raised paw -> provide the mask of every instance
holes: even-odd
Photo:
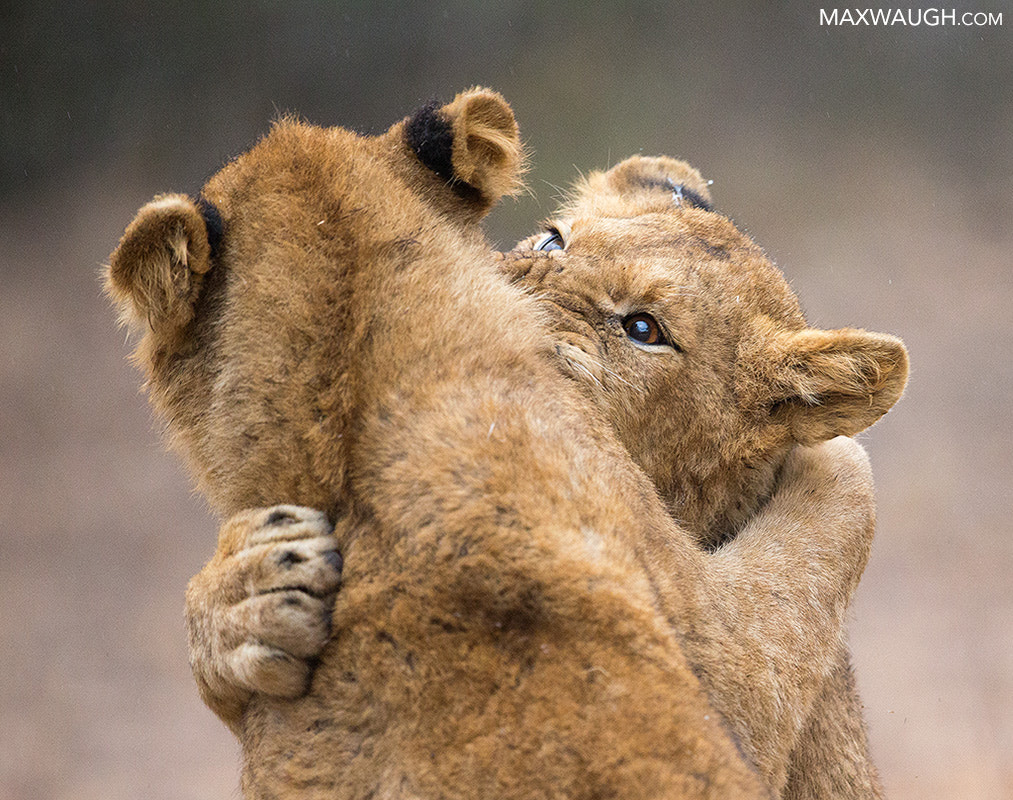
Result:
[[[342,562],[332,528],[323,512],[289,505],[245,511],[229,519],[220,531],[218,553],[191,582],[186,598],[192,668],[207,704],[232,726],[252,693],[284,698],[298,697],[307,690],[315,659],[329,640],[332,605],[340,584]]]

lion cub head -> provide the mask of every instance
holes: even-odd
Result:
[[[461,93],[448,105],[429,104],[378,137],[362,136],[343,128],[322,128],[292,119],[280,120],[259,143],[211,177],[197,199],[177,194],[160,195],[139,210],[111,257],[105,283],[122,316],[142,334],[135,357],[146,374],[151,402],[167,423],[172,445],[183,453],[205,495],[223,513],[285,500],[332,510],[345,481],[355,407],[392,361],[378,356],[380,368],[367,367],[371,343],[393,339],[403,316],[396,303],[437,302],[435,290],[416,292],[422,299],[388,298],[397,277],[422,264],[475,263],[479,273],[491,250],[476,224],[502,195],[517,188],[523,160],[519,131],[509,105],[495,92],[477,89]]]
[[[879,419],[901,396],[908,374],[907,352],[898,338],[854,329],[822,330],[808,328],[797,299],[779,271],[752,240],[712,208],[707,184],[695,169],[673,159],[633,157],[605,173],[593,173],[578,186],[545,233],[525,240],[503,260],[511,277],[545,302],[563,368],[605,412],[624,444],[658,488],[674,516],[710,546],[722,542],[751,516],[769,493],[790,447],[858,433]]]

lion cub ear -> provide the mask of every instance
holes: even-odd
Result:
[[[751,387],[763,396],[774,422],[787,425],[793,440],[805,445],[814,444],[842,435],[851,436],[872,425],[894,405],[903,393],[908,377],[908,354],[901,340],[893,336],[854,329],[827,330],[805,329],[792,332],[781,331],[765,338],[764,353],[752,374]]]
[[[684,161],[662,156],[656,157],[632,156],[611,169],[604,176],[607,189],[630,200],[647,193],[654,200],[659,193],[668,202],[676,206],[696,207],[708,211],[713,210],[713,202],[708,184],[698,170]]]
[[[118,246],[111,256],[105,283],[107,292],[119,307],[123,320],[138,326],[146,326],[157,335],[171,337],[179,333],[193,318],[195,301],[223,232],[221,218],[215,207],[202,199],[195,202],[186,195],[168,194],[159,196],[141,208],[126,230]]]
[[[406,121],[405,134],[408,144],[423,164],[456,188],[474,190],[486,211],[503,196],[517,192],[522,186],[521,177],[524,167],[524,153],[517,124],[511,108],[501,95],[491,90],[476,88],[458,94],[450,104],[441,107],[435,102],[422,108]]]

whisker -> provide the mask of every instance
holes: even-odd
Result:
[[[616,381],[642,394],[644,389],[623,378],[614,371],[605,366],[601,361],[590,356],[586,357],[593,362],[596,367]],[[584,365],[579,363],[568,357],[567,361],[576,368],[589,376],[599,388],[605,389],[604,384]]]
[[[565,357],[568,365],[586,376],[600,389],[605,389],[601,382],[586,366],[571,358]]]
[[[599,364],[599,365],[603,371],[617,381],[642,394],[644,390],[627,380],[623,378],[613,371],[608,368],[603,364]]]

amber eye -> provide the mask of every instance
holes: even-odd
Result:
[[[651,315],[644,313],[639,313],[625,318],[622,323],[625,331],[630,338],[637,342],[650,345],[661,344],[668,344],[658,323]]]
[[[547,232],[535,245],[534,249],[538,251],[565,250],[565,244],[560,233],[554,229]]]

